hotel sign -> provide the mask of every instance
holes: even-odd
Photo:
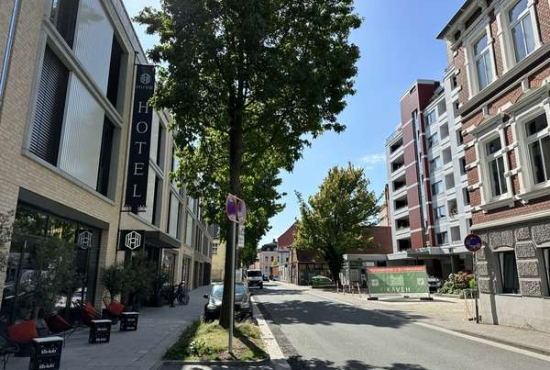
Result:
[[[150,151],[153,110],[148,103],[154,93],[155,77],[155,67],[148,65],[137,65],[136,81],[135,86],[129,155],[128,172],[126,190],[125,206],[129,207],[132,212],[137,212],[146,207],[147,187],[149,164],[149,153]]]

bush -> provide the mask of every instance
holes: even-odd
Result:
[[[446,294],[450,294],[461,295],[463,290],[470,289],[475,289],[476,285],[475,279],[474,275],[467,271],[462,271],[455,274],[450,274],[448,278],[444,283],[442,287],[438,291],[438,293]]]

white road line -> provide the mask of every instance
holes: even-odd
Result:
[[[465,339],[481,343],[501,349],[513,352],[534,358],[547,362],[550,362],[550,357],[539,353],[526,350],[500,343],[457,332],[433,325],[416,321],[411,321],[411,324],[420,326],[429,329],[441,332]],[[326,299],[346,305],[361,309],[367,311],[364,307],[358,306],[351,303],[330,297],[322,296],[313,293],[309,290],[308,294],[312,295],[319,298]],[[385,316],[393,318],[399,318],[401,317],[387,313],[373,308],[372,312]]]

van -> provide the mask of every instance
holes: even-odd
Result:
[[[250,269],[248,270],[247,271],[247,275],[248,287],[255,286],[259,286],[261,290],[262,288],[263,290],[263,279],[261,270],[257,269]]]

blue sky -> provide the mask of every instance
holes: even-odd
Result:
[[[352,41],[361,48],[361,58],[358,64],[359,72],[355,83],[356,95],[348,98],[348,106],[339,118],[348,128],[343,134],[327,133],[313,143],[312,147],[304,151],[302,160],[297,163],[293,172],[283,174],[283,183],[279,190],[288,194],[284,200],[286,205],[285,210],[271,220],[272,228],[261,242],[268,242],[282,234],[293,222],[299,214],[295,190],[307,197],[315,192],[330,168],[335,165],[343,166],[350,162],[365,169],[367,175],[371,180],[371,186],[379,195],[383,190],[386,180],[384,141],[395,129],[399,121],[399,99],[416,79],[441,79],[447,65],[444,42],[436,40],[436,36],[465,0],[356,0],[356,10],[364,19],[363,26],[352,35]],[[146,5],[158,7],[159,0],[124,0],[131,17]],[[156,40],[145,35],[141,26],[135,25],[145,49],[149,48]]]

